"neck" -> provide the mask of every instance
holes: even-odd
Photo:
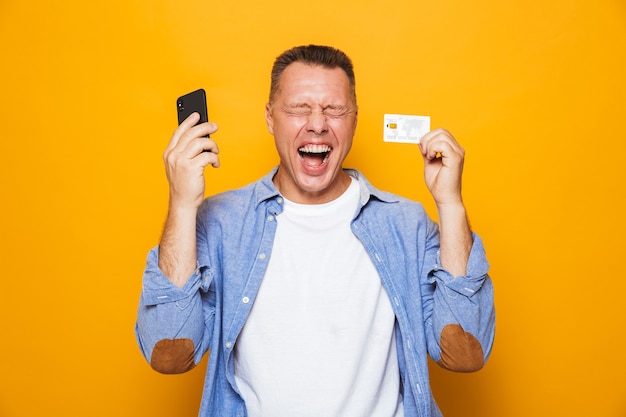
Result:
[[[334,200],[341,196],[348,188],[351,182],[351,178],[343,169],[332,182],[326,187],[319,189],[312,188],[308,189],[300,186],[290,178],[286,178],[284,170],[280,168],[273,179],[273,183],[281,194],[286,198],[293,202],[301,204],[323,204]]]

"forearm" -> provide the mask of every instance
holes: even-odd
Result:
[[[197,210],[193,209],[174,209],[170,208],[166,221],[159,246],[159,256],[158,265],[162,272],[177,286],[182,288],[188,279],[196,268],[197,260],[196,235],[196,218]]]
[[[467,265],[473,242],[473,238],[467,217],[466,210],[462,203],[456,204],[442,205],[438,206],[440,234],[440,257],[442,267],[448,271],[454,277],[462,276],[466,275]]]

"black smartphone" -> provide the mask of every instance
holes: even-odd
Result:
[[[206,94],[204,89],[199,89],[182,96],[177,99],[178,124],[182,123],[186,118],[194,112],[197,112],[201,115],[198,124],[208,122],[208,113],[206,101]]]

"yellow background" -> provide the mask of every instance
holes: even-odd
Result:
[[[269,87],[269,70],[274,57],[288,47],[306,43],[332,44],[346,51],[355,60],[360,116],[355,145],[347,165],[360,168],[378,187],[424,201],[430,213],[436,215],[422,181],[422,162],[414,145],[382,143],[383,113],[430,114],[433,127],[448,127],[466,148],[465,197],[473,226],[486,240],[496,291],[498,317],[495,350],[482,372],[466,375],[433,369],[433,389],[446,417],[626,416],[625,299],[625,190],[626,4],[623,0],[399,1],[226,2],[163,0],[58,1],[0,1],[1,187],[0,416],[193,416],[197,413],[205,364],[183,376],[163,376],[152,371],[140,355],[132,331],[146,252],[157,243],[166,210],[168,190],[160,158],[176,122],[175,97],[200,86],[207,90],[210,119],[217,122],[223,168],[207,171],[208,194],[241,186],[267,172],[278,161],[262,115]]]

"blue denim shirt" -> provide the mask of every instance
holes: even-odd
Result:
[[[226,192],[206,199],[199,209],[197,227],[198,268],[182,289],[174,286],[158,268],[158,246],[149,253],[144,276],[136,329],[139,346],[149,362],[155,344],[161,340],[185,338],[194,342],[194,363],[199,362],[206,352],[210,352],[200,412],[200,417],[246,416],[245,405],[235,384],[233,350],[253,304],[270,258],[277,225],[276,218],[283,211],[283,200],[272,181],[276,169],[260,180],[241,189]],[[493,341],[495,320],[492,283],[487,274],[488,265],[481,239],[475,234],[466,276],[454,278],[440,266],[438,227],[426,214],[421,204],[375,189],[358,171],[346,170],[349,174],[357,178],[360,186],[360,203],[352,222],[352,230],[362,243],[373,262],[389,297],[396,316],[396,334],[405,416],[433,417],[441,414],[432,396],[429,383],[427,354],[437,361],[442,357],[439,336],[444,326],[457,323],[480,342],[486,359],[489,355]]]

